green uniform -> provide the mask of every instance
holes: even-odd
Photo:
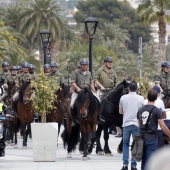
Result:
[[[56,83],[60,86],[64,83],[63,79],[62,74],[57,71],[54,73],[51,71],[51,72],[47,74],[47,78],[52,77],[56,78]]]
[[[10,74],[9,70],[8,72],[1,72],[0,75],[0,85],[1,83],[4,84],[5,83],[7,78]]]
[[[170,94],[170,73],[161,72],[156,75],[155,76],[155,82],[159,82],[161,87],[162,88],[164,92],[169,92]]]
[[[35,73],[31,74],[30,73],[31,79],[32,80],[36,81],[38,79],[38,75]]]
[[[117,76],[115,71],[111,68],[108,73],[107,71],[106,73],[105,67],[106,66],[99,68],[96,73],[94,78],[94,82],[96,80],[100,81],[98,82],[107,89],[108,87],[108,89],[112,89],[115,88],[116,84],[117,86]]]
[[[76,83],[77,86],[81,89],[85,88],[86,87],[90,87],[90,84],[94,83],[93,82],[92,78],[91,73],[90,71],[86,71],[86,75],[85,73],[84,75],[81,69],[78,69],[74,71],[71,77],[71,83]]]
[[[11,74],[6,78],[5,83],[8,84],[6,83],[10,84],[15,83],[19,84],[18,80],[17,75],[15,76]]]
[[[21,74],[17,76],[17,82],[18,80],[20,87],[22,84],[22,83],[28,80],[32,80],[32,76],[28,73],[30,72],[26,73],[22,72],[24,73],[21,73]]]

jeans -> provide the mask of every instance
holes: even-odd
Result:
[[[163,145],[163,134],[162,130],[158,130],[158,148],[162,147]]]
[[[139,136],[139,127],[138,127],[135,125],[128,125],[130,126],[123,127],[123,164],[124,166],[128,166],[129,160],[129,148],[131,133],[132,135],[133,136]],[[136,161],[135,161],[132,156],[131,161],[131,167],[136,167],[137,165]]]
[[[144,144],[143,155],[142,159],[141,168],[141,170],[147,170],[146,167],[146,165],[150,157],[155,150],[157,150],[158,146],[158,140],[150,140],[146,141],[145,139]]]

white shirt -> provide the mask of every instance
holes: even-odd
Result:
[[[143,96],[138,95],[136,92],[130,92],[127,94],[122,96],[120,100],[119,106],[123,108],[123,123],[122,127],[131,126],[129,125],[134,125],[139,126],[138,124],[137,115],[138,109],[144,105],[144,100]]]
[[[156,99],[154,105],[155,106],[160,109],[161,109],[162,112],[166,111],[165,108],[165,106],[162,100],[158,98],[157,97],[157,101]],[[145,106],[148,102],[147,98],[144,102],[144,104]]]

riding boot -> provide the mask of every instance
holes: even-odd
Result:
[[[15,103],[12,99],[12,111],[15,112]]]
[[[101,124],[105,123],[105,120],[103,115],[100,111],[98,117],[98,122]]]
[[[72,121],[72,127],[76,127],[77,126],[76,123],[75,116],[74,109],[70,108],[70,110]]]

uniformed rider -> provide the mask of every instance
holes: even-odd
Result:
[[[97,94],[98,92],[98,97],[99,95],[101,102],[105,95],[106,95],[112,90],[116,87],[117,83],[117,77],[116,72],[112,69],[113,63],[113,59],[109,56],[108,56],[104,58],[104,66],[103,66],[97,70],[96,75],[95,73],[94,81],[95,85],[97,85],[98,89],[99,87]],[[105,121],[103,117],[103,115],[101,115],[101,119],[102,117],[103,121]]]
[[[72,126],[76,126],[76,122],[75,119],[76,115],[75,115],[73,107],[74,107],[74,103],[77,97],[79,92],[84,88],[87,87],[91,88],[91,90],[95,93],[96,93],[93,82],[91,73],[92,72],[88,71],[88,65],[89,63],[87,59],[82,59],[80,62],[80,64],[81,68],[77,69],[72,73],[71,80],[71,84],[74,90],[71,97],[70,111],[72,119]]]
[[[29,81],[33,78],[32,77],[29,72],[29,63],[27,62],[23,62],[22,65],[22,71],[23,69],[22,73],[17,76],[17,81],[19,84],[20,87],[25,81]],[[14,95],[13,97],[13,101],[15,101],[19,94],[19,88]]]
[[[46,74],[50,73],[51,69],[51,68],[50,64],[45,64],[44,67],[44,73]]]
[[[165,62],[162,62],[161,66],[161,70],[157,75],[156,73],[155,80],[155,84],[161,87],[163,91],[163,93],[166,97],[166,95],[170,96],[170,72],[169,74],[170,63],[167,61],[163,61]]]
[[[51,69],[50,73],[47,74],[47,76],[48,78],[52,76],[52,77],[56,78],[56,83],[57,81],[59,86],[60,86],[64,83],[62,75],[59,71],[58,69],[59,67],[57,63],[56,62],[52,62],[50,65]]]
[[[31,76],[31,80],[35,80],[35,82],[38,78],[38,76],[35,72],[35,66],[33,64],[29,64],[29,72]]]
[[[14,84],[16,88],[20,87],[18,86],[17,77],[17,67],[16,66],[12,66],[10,69],[10,73],[12,74],[9,74],[5,80],[4,85],[5,86],[9,87],[7,86],[14,83]],[[0,100],[3,101],[6,96],[8,95],[7,90],[6,88],[6,90],[2,96],[1,96]]]
[[[2,63],[2,70],[3,70],[0,74],[0,85],[3,85],[6,79],[10,74],[9,69],[9,63],[5,61]]]

